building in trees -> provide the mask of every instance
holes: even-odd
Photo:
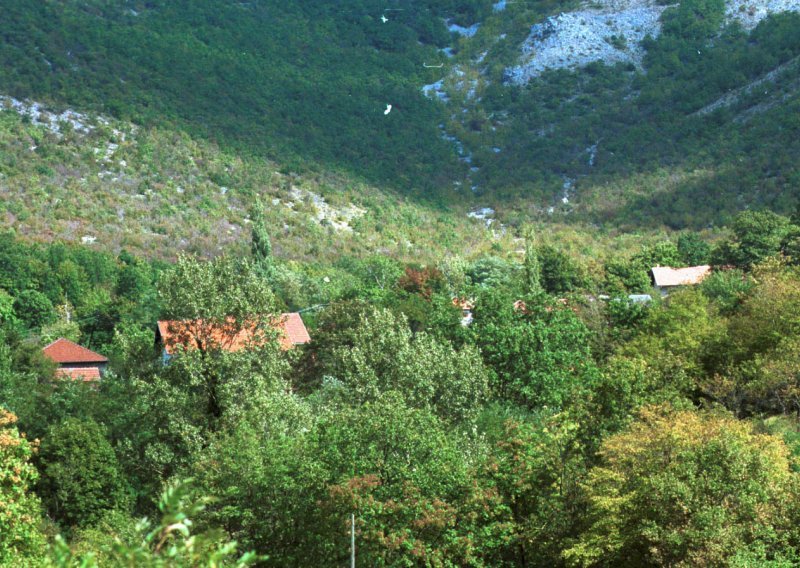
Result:
[[[95,381],[100,379],[108,363],[107,358],[64,338],[60,338],[43,348],[43,354],[58,365],[55,377],[86,381]]]
[[[664,296],[681,287],[695,285],[701,283],[707,276],[711,274],[711,267],[707,265],[696,266],[683,268],[676,268],[656,266],[651,269],[651,277],[653,284],[658,291]]]
[[[452,299],[453,305],[462,311],[461,325],[465,327],[469,326],[473,320],[474,300],[466,298],[460,298],[456,297]]]
[[[226,323],[200,319],[190,320],[158,321],[156,333],[156,343],[160,348],[165,359],[169,359],[179,347],[189,350],[198,349],[202,351],[213,349],[234,352],[248,348],[261,346],[274,337],[278,339],[283,350],[289,350],[295,346],[309,343],[311,338],[299,313],[285,313],[270,322],[267,330],[257,324],[243,325],[230,318]]]

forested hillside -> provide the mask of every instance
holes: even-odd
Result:
[[[642,0],[612,3],[451,1],[341,2],[204,1],[194,2],[72,1],[48,3],[3,2],[3,40],[0,44],[0,94],[51,105],[57,113],[67,108],[206,140],[240,159],[270,160],[282,173],[338,175],[335,193],[366,185],[440,206],[492,206],[511,225],[532,219],[641,230],[657,227],[698,228],[727,223],[740,209],[765,207],[788,214],[797,195],[797,102],[800,47],[800,17],[795,3],[686,0],[672,7]],[[586,35],[596,34],[600,43],[583,45]],[[36,212],[44,223],[53,220],[48,213]],[[608,32],[591,27],[595,18]],[[568,42],[555,50],[552,41]]]
[[[444,72],[443,90],[451,99],[445,106],[465,108],[466,113],[453,116],[448,129],[473,151],[472,164],[478,169],[471,179],[488,201],[510,198],[522,215],[567,218],[630,228],[663,223],[673,228],[700,227],[727,221],[741,208],[770,208],[788,213],[798,195],[797,148],[800,36],[800,15],[792,11],[769,15],[768,3],[753,2],[734,15],[759,13],[748,30],[729,14],[732,2],[688,0],[669,7],[649,2],[596,3],[604,8],[573,13],[584,26],[572,32],[565,14],[512,35],[501,33],[522,21],[541,22],[528,16],[527,3],[510,3],[481,27],[473,38],[459,40],[463,53]],[[640,44],[613,33],[615,19],[641,17],[636,10],[660,10],[659,35],[646,35]],[[538,57],[548,58],[551,66],[521,82],[516,80],[517,65],[535,66]],[[555,50],[550,39],[566,33],[569,42]],[[582,46],[590,33],[601,34],[599,45]],[[529,32],[531,45],[526,52],[518,46]],[[589,51],[582,59],[573,53],[582,49]]]
[[[372,0],[354,2],[202,1],[82,1],[27,3],[3,1],[3,40],[0,50],[3,71],[0,88],[5,94],[90,109],[147,124],[171,122],[193,134],[201,134],[245,153],[279,158],[287,167],[314,165],[332,171],[345,171],[411,192],[442,186],[458,170],[454,152],[438,136],[437,125],[445,114],[418,94],[423,62],[450,40],[439,16],[453,11],[443,2],[417,2],[391,14],[391,26],[380,22],[386,4]],[[395,105],[395,115],[383,116],[386,103]]]
[[[523,263],[489,257],[406,266],[384,257],[301,267],[273,258],[262,219],[253,226],[250,255],[157,264],[125,253],[115,257],[83,246],[29,245],[5,236],[0,243],[0,334],[0,480],[0,564],[42,566],[338,566],[348,562],[353,529],[358,566],[792,566],[800,562],[798,381],[800,217],[744,212],[730,228],[730,236],[712,248],[692,232],[598,266],[527,238]],[[62,336],[106,355],[108,366],[99,382],[64,379],[41,348]],[[648,266],[680,266],[710,261],[718,267],[703,282],[645,302],[629,292],[650,292]],[[311,343],[283,350],[270,322],[299,302],[316,307],[301,314],[310,328]],[[167,358],[155,342],[155,320],[203,322],[183,347],[174,347]],[[226,339],[256,326],[264,338],[232,351]],[[463,322],[463,306],[472,310],[471,324]]]

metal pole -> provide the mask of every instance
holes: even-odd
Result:
[[[356,564],[355,547],[355,517],[354,513],[351,513],[351,568],[355,568]]]

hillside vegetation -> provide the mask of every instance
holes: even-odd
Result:
[[[440,16],[453,10],[444,2],[417,2],[390,13],[392,25],[384,25],[380,19],[387,5],[373,0],[341,2],[224,1],[115,1],[69,0],[65,2],[26,3],[3,1],[3,40],[0,44],[0,91],[13,96],[73,105],[146,124],[171,122],[248,154],[276,157],[292,169],[307,165],[348,172],[408,191],[424,192],[441,185],[459,169],[453,152],[438,136],[436,126],[444,114],[420,96],[417,89],[423,61],[449,40]],[[384,117],[385,104],[394,104],[395,113]]]
[[[468,262],[446,257],[424,267],[380,257],[300,265],[273,257],[262,219],[254,220],[250,255],[228,255],[209,261],[183,256],[173,263],[152,262],[126,253],[115,256],[83,246],[26,244],[5,234],[0,240],[0,550],[0,566],[278,566],[339,565],[347,562],[354,521],[357,562],[371,566],[565,567],[797,565],[800,542],[800,425],[800,320],[800,217],[748,211],[737,216],[728,236],[712,249],[693,232],[596,265],[527,238],[522,262],[487,256]],[[59,379],[40,349],[57,337],[67,337],[107,355],[111,364],[98,384]],[[656,264],[679,266],[713,261],[718,268],[701,283],[642,303],[626,294],[650,291],[646,268]],[[311,343],[283,351],[270,322],[286,308],[316,303],[302,315],[311,328]],[[195,335],[166,360],[154,340],[155,320],[199,320]],[[256,326],[264,338],[230,351],[221,325],[235,335]],[[473,302],[470,326],[453,297]]]
[[[688,0],[664,10],[659,23],[660,35],[643,40],[640,65],[591,63],[586,67],[546,71],[522,85],[509,80],[508,71],[522,61],[522,48],[533,26],[556,14],[583,9],[578,2],[404,1],[391,2],[287,2],[73,0],[49,3],[3,2],[0,94],[114,118],[147,129],[180,133],[242,161],[269,160],[279,172],[341,181],[328,184],[345,205],[367,185],[438,208],[492,205],[512,225],[531,219],[641,230],[719,225],[743,208],[769,208],[787,213],[797,196],[797,96],[800,77],[800,16],[790,12],[768,16],[750,31],[736,22],[751,15],[727,16],[725,2]],[[423,95],[422,86],[433,85],[447,102]],[[611,37],[612,48],[623,51],[630,38]],[[221,175],[219,186],[234,186]],[[53,217],[38,212],[44,225]]]
[[[507,70],[519,62],[520,52],[514,41],[496,40],[506,20],[516,21],[524,9],[510,3],[471,39],[462,41],[464,52],[457,71],[471,76],[480,99],[466,97],[459,81],[449,81],[451,99],[469,111],[449,124],[449,129],[474,151],[473,163],[480,168],[473,178],[487,200],[510,198],[525,215],[558,216],[631,228],[663,223],[672,227],[700,227],[726,220],[739,209],[747,207],[790,211],[798,195],[797,132],[800,38],[800,14],[782,13],[765,19],[749,33],[735,23],[722,27],[725,3],[686,1],[663,11],[661,35],[645,39],[641,69],[630,63],[610,66],[598,61],[578,70],[549,70],[521,86],[508,82]]]
[[[167,126],[135,126],[129,123],[82,115],[74,124],[59,119],[60,114],[41,110],[35,123],[25,114],[14,110],[0,113],[0,222],[28,239],[82,242],[111,252],[126,249],[161,258],[172,258],[181,250],[207,255],[246,248],[254,208],[263,212],[279,256],[298,259],[381,252],[400,257],[428,258],[447,250],[465,253],[485,247],[486,231],[466,217],[464,207],[452,209],[434,201],[415,202],[343,175],[325,171],[298,173],[283,169],[268,159],[249,154],[241,155]]]

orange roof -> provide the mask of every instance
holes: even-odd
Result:
[[[107,358],[64,338],[60,338],[43,348],[43,352],[45,356],[59,364],[82,363],[108,363]]]
[[[293,345],[305,344],[309,343],[311,339],[309,334],[299,313],[287,313],[282,315],[283,320],[282,325],[283,330],[288,341]]]
[[[704,280],[711,272],[711,267],[707,265],[682,268],[660,267],[653,267],[651,270],[655,286],[681,286],[698,284]]]
[[[100,380],[101,376],[100,369],[94,365],[89,367],[63,367],[56,370],[55,375],[58,378],[65,378],[73,380],[78,380],[86,382],[90,382]]]
[[[158,332],[167,354],[172,355],[174,347],[181,346],[188,349],[203,347],[208,347],[210,343],[224,350],[234,352],[256,345],[264,341],[263,331],[255,326],[240,326],[231,317],[226,323],[210,327],[202,320],[158,321]],[[289,350],[295,345],[309,343],[311,339],[299,313],[286,313],[275,319],[272,326],[280,332],[279,338],[282,349]]]

